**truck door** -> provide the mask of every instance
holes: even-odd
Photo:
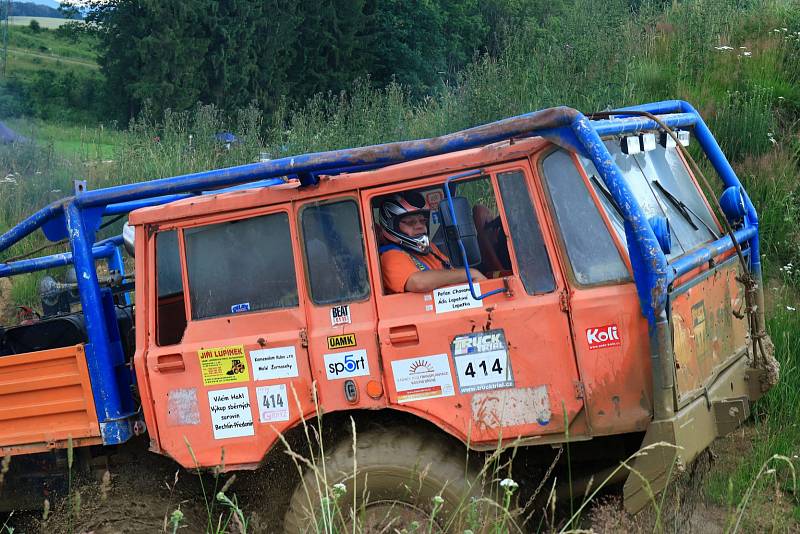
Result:
[[[243,214],[218,215],[158,229],[149,247],[149,270],[156,273],[155,284],[145,289],[152,305],[148,308],[149,342],[144,358],[155,420],[147,422],[159,448],[185,466],[235,465],[258,463],[281,431],[294,424],[303,414],[313,413],[309,365],[305,340],[304,286],[299,282],[295,259],[300,257],[290,205],[253,209]]]
[[[306,280],[310,300],[306,310],[308,325],[308,348],[313,375],[318,385],[319,401],[327,412],[345,409],[382,407],[386,405],[377,343],[375,303],[370,287],[365,252],[363,225],[357,193],[318,198],[300,204],[297,208],[298,226],[301,234]]]
[[[390,404],[432,420],[471,443],[496,443],[499,437],[536,436],[564,432],[566,419],[572,425],[584,406],[575,389],[579,380],[567,314],[560,304],[565,283],[552,253],[554,246],[548,234],[541,231],[542,205],[531,184],[531,171],[527,160],[485,169],[479,177],[457,181],[455,193],[470,200],[484,255],[480,268],[489,279],[477,285],[483,294],[498,289],[507,290],[482,300],[471,299],[466,283],[423,293],[389,294],[376,288],[381,351]],[[372,206],[372,225],[376,228],[375,210],[387,194],[413,189],[423,195],[433,213],[430,230],[435,244],[440,238],[436,209],[444,197],[442,185],[448,176],[439,176],[397,186],[372,189],[362,194],[364,205]],[[374,287],[382,288],[379,254],[380,232],[372,232],[369,236]]]

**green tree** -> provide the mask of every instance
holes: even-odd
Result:
[[[40,23],[35,19],[31,19],[29,25],[30,30],[35,33],[39,33],[41,29]]]

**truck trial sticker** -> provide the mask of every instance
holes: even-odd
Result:
[[[214,436],[215,439],[221,439],[254,435],[254,426],[248,390],[247,386],[229,389],[208,391],[209,403]]]
[[[392,368],[398,403],[403,403],[428,399],[453,396],[454,390],[450,364],[447,354],[432,355],[393,361]]]
[[[259,418],[261,423],[285,421],[289,421],[289,405],[286,384],[269,385],[256,388],[256,395],[258,404]]]
[[[205,386],[239,382],[246,382],[250,380],[245,351],[243,345],[200,349],[198,352],[203,380]]]
[[[327,345],[328,349],[338,349],[342,348],[353,347],[357,345],[356,337],[354,333],[352,334],[347,334],[331,336],[327,337]]]
[[[433,298],[435,306],[435,310],[437,314],[463,310],[463,309],[478,308],[483,307],[483,301],[479,300],[473,299],[468,284],[463,285],[453,286],[434,290],[433,293]],[[480,294],[480,285],[477,283],[473,283],[476,294]]]
[[[334,353],[324,355],[324,359],[327,377],[330,380],[342,379],[360,376],[366,376],[370,374],[367,353],[365,349]]]
[[[502,329],[497,329],[457,336],[451,344],[460,393],[464,394],[482,391],[514,387],[514,379],[508,355],[506,340]]]
[[[586,336],[588,345],[590,350],[612,347],[621,345],[621,340],[619,334],[618,328],[616,324],[612,324],[591,328],[586,329]]]
[[[334,326],[352,323],[351,318],[349,304],[344,304],[346,305],[335,306],[331,308],[330,313],[331,325]]]
[[[255,381],[297,377],[299,373],[297,363],[295,348],[294,346],[281,347],[253,350],[249,353],[252,364],[253,372],[253,377]]]

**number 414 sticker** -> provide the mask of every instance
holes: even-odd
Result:
[[[261,423],[284,421],[289,421],[289,404],[287,394],[287,389],[285,384],[256,387],[256,394],[258,402],[259,418]]]
[[[503,330],[499,329],[459,336],[454,339],[452,346],[454,360],[459,386],[459,391],[463,394],[486,390],[514,387],[514,379],[508,355],[507,346]]]

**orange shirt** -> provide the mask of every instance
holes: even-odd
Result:
[[[384,288],[393,293],[400,293],[405,292],[405,285],[409,277],[413,274],[422,270],[412,259],[411,255],[431,270],[444,270],[445,266],[433,253],[425,254],[416,254],[404,249],[392,248],[382,253],[380,257],[382,276]],[[435,245],[431,244],[432,251],[443,258],[448,258]]]

